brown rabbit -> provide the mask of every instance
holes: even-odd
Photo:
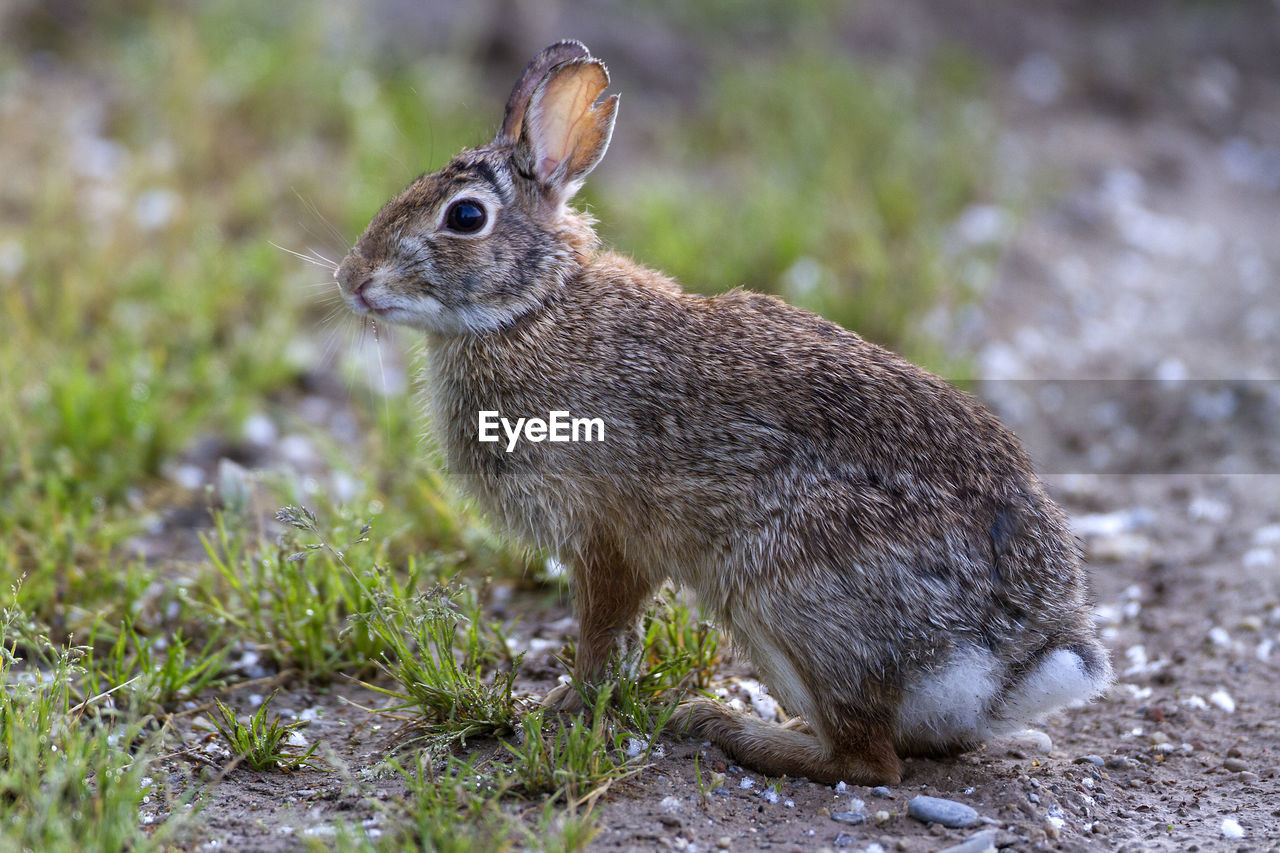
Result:
[[[421,329],[427,337],[426,399],[452,475],[505,528],[572,566],[580,631],[574,678],[585,686],[607,679],[652,592],[667,578],[692,588],[745,652],[784,707],[802,719],[777,727],[704,698],[681,705],[680,720],[760,772],[875,785],[900,780],[900,756],[959,752],[1074,700],[1089,699],[1110,683],[1110,664],[1090,619],[1081,560],[1061,510],[1046,496],[1016,438],[977,402],[940,379],[820,317],[768,296],[736,291],[709,298],[684,292],[670,279],[600,247],[589,218],[567,204],[607,150],[617,109],[617,95],[596,102],[609,80],[605,65],[575,41],[547,47],[521,74],[493,142],[461,153],[438,172],[420,178],[379,211],[336,275],[352,310]],[[514,421],[562,412],[601,420],[604,441],[479,440],[482,411]],[[547,698],[557,708],[577,707],[579,693],[564,684]]]

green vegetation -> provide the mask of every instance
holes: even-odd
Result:
[[[412,734],[386,767],[407,791],[403,802],[382,805],[384,836],[341,828],[340,848],[580,849],[595,831],[593,805],[608,786],[641,772],[679,694],[711,686],[719,658],[718,634],[681,603],[664,602],[645,620],[640,677],[593,696],[593,715],[547,718],[517,686],[522,661],[507,645],[511,627],[486,611],[485,577],[534,597],[558,594],[523,580],[541,557],[497,540],[471,512],[453,501],[426,451],[405,375],[413,374],[412,337],[350,321],[334,298],[331,265],[383,201],[417,174],[490,133],[506,93],[465,63],[480,49],[406,59],[344,35],[364,28],[321,6],[229,2],[88,4],[78,25],[58,23],[35,3],[0,15],[0,317],[0,589],[11,590],[0,631],[0,849],[146,849],[201,836],[201,782],[162,784],[158,761],[208,760],[191,719],[206,714],[245,771],[314,770],[313,751],[288,748],[296,723],[268,715],[268,698],[242,723],[223,700],[253,677],[318,690],[359,679],[379,689]],[[938,366],[948,363],[917,321],[948,299],[942,232],[987,181],[984,127],[962,59],[913,78],[855,64],[828,41],[791,34],[777,42],[807,44],[747,63],[711,52],[692,108],[645,132],[624,109],[618,133],[645,140],[626,162],[615,156],[587,196],[610,241],[700,291],[744,285],[778,292]],[[757,0],[745,15],[736,4],[658,5],[690,27],[760,34],[794,19],[812,35],[823,28],[824,7]],[[244,659],[257,660],[268,676],[249,676]],[[272,440],[249,429],[267,422]]]
[[[216,711],[212,722],[237,763],[242,761],[254,770],[297,770],[313,762],[312,757],[319,744],[313,742],[303,753],[297,750],[301,747],[292,740],[302,723],[283,723],[278,717],[267,720],[268,709],[274,694],[250,715],[247,722],[242,722],[233,710],[220,700],[215,700]]]
[[[697,291],[716,292],[740,286],[775,293],[939,369],[959,367],[924,332],[919,321],[938,305],[967,296],[943,252],[945,230],[966,206],[981,196],[990,176],[973,153],[988,141],[958,72],[948,65],[947,84],[923,89],[917,79],[871,71],[845,57],[811,50],[759,65],[719,73],[701,110],[672,130],[674,142],[663,147],[660,175],[647,174],[615,197],[599,199],[599,216],[620,246]]]
[[[53,647],[14,607],[6,607],[0,617],[0,768],[0,845],[5,849],[50,850],[148,848],[163,836],[148,839],[145,823],[156,817],[156,806],[144,810],[144,802],[151,800],[152,784],[146,779],[147,755],[145,724],[140,720],[116,720],[100,711],[102,696],[82,698],[73,691],[85,678],[87,650],[81,647]],[[17,657],[18,647],[25,649],[26,660]]]

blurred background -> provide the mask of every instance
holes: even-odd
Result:
[[[738,2],[494,0],[454,3],[71,2],[6,0],[0,7],[0,530],[2,578],[48,579],[47,602],[98,583],[121,554],[166,560],[199,546],[181,535],[247,476],[272,478],[273,498],[325,501],[420,531],[407,548],[464,545],[471,525],[442,499],[408,397],[415,363],[413,335],[361,324],[342,309],[328,269],[297,254],[339,260],[378,207],[412,179],[493,133],[511,83],[531,54],[559,37],[579,37],[608,62],[623,103],[612,149],[582,196],[608,242],[704,293],[740,286],[781,294],[959,381],[1061,378],[1270,378],[1276,371],[1276,226],[1280,185],[1280,54],[1275,3],[1018,2]],[[1077,449],[1103,427],[1068,423]]]

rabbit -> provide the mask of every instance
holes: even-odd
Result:
[[[495,138],[417,180],[379,211],[335,274],[350,309],[426,333],[425,403],[450,476],[498,525],[528,544],[550,550],[570,567],[580,631],[572,684],[561,684],[545,700],[556,710],[581,708],[581,690],[620,677],[643,607],[668,579],[693,590],[794,720],[774,725],[703,696],[680,704],[674,717],[689,733],[709,739],[735,760],[764,774],[871,785],[900,782],[904,757],[952,755],[1019,728],[1054,708],[1099,695],[1111,681],[1110,661],[1091,620],[1082,559],[1063,512],[1045,493],[1016,437],[975,399],[906,360],[820,317],[767,295],[738,290],[708,297],[685,292],[672,279],[601,247],[590,217],[569,204],[609,146],[619,105],[604,64],[577,41],[563,41],[538,53],[515,83]],[[478,412],[529,419],[560,411],[601,419],[602,442],[479,441]]]

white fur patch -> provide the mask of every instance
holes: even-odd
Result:
[[[992,733],[1003,733],[1019,729],[1046,713],[1078,700],[1088,700],[1103,691],[1109,681],[1107,672],[1091,677],[1085,670],[1084,663],[1078,654],[1066,649],[1058,649],[1043,659],[1038,667],[1023,678],[998,709],[991,725]]]
[[[1023,729],[1044,714],[1078,700],[1088,700],[1105,690],[1110,680],[1109,670],[1089,676],[1079,655],[1067,649],[1059,649],[1048,655],[1006,695],[1000,695],[1003,674],[991,652],[973,646],[955,650],[947,662],[907,687],[899,713],[899,730],[922,743],[948,744],[980,741]]]
[[[776,647],[762,637],[757,636],[750,639],[750,657],[763,673],[767,673],[766,680],[770,688],[782,705],[791,713],[808,720],[814,720],[814,701],[811,693],[787,656]]]
[[[899,729],[923,742],[947,743],[979,740],[986,731],[989,708],[999,687],[999,681],[996,677],[996,661],[989,651],[968,647],[956,651],[946,663],[907,687],[899,713]]]

